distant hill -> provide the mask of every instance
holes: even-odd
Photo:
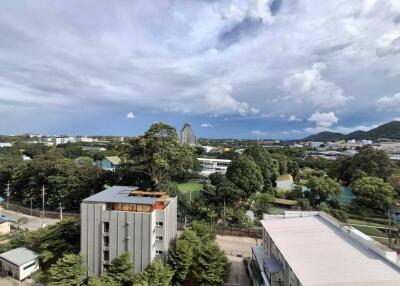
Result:
[[[329,141],[333,141],[344,140],[346,136],[346,135],[339,133],[337,133],[326,131],[322,132],[321,132],[314,135],[311,135],[303,139],[305,141],[323,141],[321,142]]]
[[[376,140],[380,138],[396,139],[400,140],[400,121],[391,121],[393,122],[386,123],[368,131],[362,131],[360,130],[352,132],[346,135],[341,133],[336,133],[327,131],[321,132],[317,134],[311,135],[303,139],[305,141],[333,141],[354,139],[359,140],[365,139],[370,140]]]

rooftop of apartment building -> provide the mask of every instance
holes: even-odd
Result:
[[[138,187],[128,186],[114,186],[108,188],[105,190],[98,193],[87,198],[82,201],[84,203],[105,203],[109,205],[108,209],[112,210],[125,211],[130,211],[151,212],[156,209],[162,209],[168,204],[170,197],[164,192],[159,192],[143,190]]]
[[[334,285],[339,286],[357,286],[372,285],[389,286],[400,285],[400,267],[398,257],[395,252],[380,244],[368,236],[351,227],[345,226],[323,212],[315,212],[306,214],[302,213],[288,212],[287,216],[265,216],[261,223],[303,286],[315,285],[322,286]]]

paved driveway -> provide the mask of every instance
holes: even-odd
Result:
[[[26,228],[29,230],[35,230],[42,227],[42,221],[40,218],[23,214],[15,212],[15,211],[0,209],[0,214],[2,214],[14,219],[17,220],[22,217],[25,217],[29,220],[26,224],[19,226],[24,229]],[[46,225],[51,225],[56,223],[60,220],[54,219],[45,218],[43,222]]]
[[[244,257],[251,257],[251,246],[260,245],[261,240],[257,240],[252,238],[245,237],[227,236],[221,236],[217,235],[217,241],[220,247],[226,254],[228,258],[232,265],[231,268],[231,275],[227,283],[224,284],[227,286],[251,286],[251,281],[247,273],[246,268],[244,262]]]

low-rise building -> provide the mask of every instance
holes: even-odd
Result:
[[[109,157],[105,157],[101,160],[100,165],[102,169],[110,171],[115,171],[115,170],[119,165],[121,162],[121,161],[120,157],[116,156],[107,156]]]
[[[39,255],[36,253],[24,247],[20,247],[0,254],[0,265],[1,273],[4,275],[10,276],[17,280],[21,281],[30,276],[39,269]]]
[[[294,185],[293,177],[289,174],[285,174],[277,177],[276,182],[276,188],[279,190],[286,191],[290,191],[293,189]]]
[[[359,286],[370,285],[389,286],[400,285],[400,270],[399,259],[396,252],[380,244],[368,236],[352,227],[346,226],[323,212],[286,212],[285,215],[265,215],[261,222],[263,227],[263,235],[262,246],[252,247],[251,275],[254,285],[273,286]]]
[[[4,142],[6,143],[0,143],[0,148],[8,148],[12,147],[12,143]]]
[[[196,159],[200,162],[201,170],[200,174],[204,176],[208,176],[213,173],[218,173],[225,174],[229,165],[230,165],[231,161],[231,160],[224,159],[204,158],[198,158]]]
[[[81,253],[88,268],[88,275],[95,276],[100,274],[107,269],[113,259],[125,252],[130,252],[135,271],[143,271],[155,258],[166,260],[170,244],[176,237],[177,231],[177,198],[170,197],[163,192],[154,192],[142,191],[136,187],[122,186],[114,186],[81,201]]]

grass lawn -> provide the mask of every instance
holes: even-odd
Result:
[[[285,209],[274,206],[270,206],[272,207],[269,207],[268,212],[268,214],[277,215],[283,215],[285,211]]]
[[[388,236],[383,232],[375,228],[369,227],[357,226],[353,226],[353,227],[366,234],[371,236],[386,237]]]
[[[361,220],[352,219],[348,219],[348,223],[351,224],[356,224],[372,226],[383,227],[387,227],[387,225],[375,223],[373,222],[369,222]]]
[[[183,183],[177,184],[177,186],[178,190],[182,192],[182,193],[186,193],[194,191],[199,191],[203,189],[203,185],[201,183],[195,182],[186,182],[188,183]]]

